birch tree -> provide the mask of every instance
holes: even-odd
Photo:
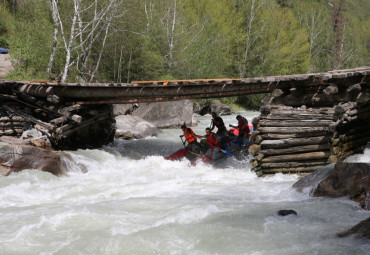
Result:
[[[100,60],[103,53],[106,41],[109,34],[109,29],[114,18],[121,15],[117,15],[121,1],[115,0],[98,1],[72,0],[69,2],[72,6],[72,13],[62,13],[60,6],[61,2],[57,0],[49,0],[54,24],[54,42],[49,62],[48,74],[50,72],[54,57],[55,52],[60,41],[61,47],[64,51],[64,66],[61,78],[61,82],[66,82],[70,69],[73,65],[77,65],[77,69],[81,75],[85,77],[90,81],[94,79],[100,64]],[[94,46],[97,42],[101,43],[100,51],[95,66],[88,68],[88,63]]]

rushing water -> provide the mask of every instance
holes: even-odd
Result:
[[[70,173],[68,177],[58,177],[40,171],[28,170],[5,177],[0,177],[0,254],[187,254],[295,254],[369,254],[370,244],[351,238],[337,238],[336,234],[369,217],[370,213],[361,209],[357,204],[345,198],[335,199],[310,197],[307,193],[298,193],[292,187],[299,176],[278,174],[274,176],[259,178],[252,172],[248,157],[241,161],[229,157],[224,163],[214,166],[200,164],[195,167],[189,165],[189,161],[167,161],[163,158],[181,147],[180,129],[166,130],[157,138],[129,141],[119,140],[101,150],[82,150],[70,153],[75,161],[86,166],[88,171],[84,174],[74,163],[69,162]],[[210,116],[201,118],[195,133],[204,134],[204,129],[210,122]],[[350,157],[350,161],[370,162],[370,149],[363,154]],[[282,209],[295,209],[298,216],[277,217],[276,212]],[[235,116],[224,118],[226,124],[236,124]],[[248,112],[244,113],[250,121],[258,113]]]

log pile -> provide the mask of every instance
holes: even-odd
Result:
[[[115,124],[112,105],[74,105],[68,106],[59,101],[38,99],[22,93],[15,93],[17,95],[1,94],[2,104],[0,107],[0,136],[13,136],[20,137],[24,131],[31,129],[36,129],[48,138],[53,148],[62,150],[67,149],[71,150],[82,148],[98,148],[114,140]]]
[[[317,109],[315,108],[295,107],[280,105],[265,106],[261,115],[252,121],[256,131],[252,132],[251,141],[252,145],[250,146],[249,152],[256,157],[252,161],[255,171],[259,174],[271,174],[280,172],[287,173],[310,172],[320,168],[326,165],[331,154],[330,150],[331,148],[330,142],[333,135],[333,131],[331,127],[335,122],[336,118],[334,109],[326,107]]]
[[[341,73],[333,73],[331,78],[327,80],[327,86],[321,86],[321,82],[296,84],[278,86],[272,91],[271,96],[264,99],[264,105],[261,109],[261,115],[253,120],[254,130],[251,137],[251,144],[249,151],[254,157],[252,163],[256,172],[261,175],[281,172],[290,173],[311,172],[328,164],[340,161],[355,153],[362,152],[370,140],[370,85],[368,76],[362,77],[360,81],[345,79],[339,80]],[[345,75],[357,75],[351,73]]]
[[[334,108],[338,118],[335,124],[335,131],[333,135],[332,145],[332,149],[331,162],[335,163],[340,160],[344,159],[352,154],[361,152],[370,140],[370,103],[352,102],[340,104]]]

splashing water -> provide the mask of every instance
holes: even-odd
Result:
[[[85,165],[88,171],[82,174],[73,162],[69,164],[69,177],[57,177],[45,172],[30,170],[12,174],[7,177],[0,177],[0,254],[252,254],[256,255],[269,254],[368,254],[370,244],[350,238],[338,239],[335,234],[344,230],[369,217],[370,213],[361,209],[357,204],[345,198],[336,199],[314,198],[305,193],[298,193],[291,187],[298,179],[298,175],[278,175],[259,178],[252,172],[248,159],[240,161],[227,157],[227,162],[219,166],[200,164],[193,168],[187,160],[177,161],[167,161],[163,158],[182,146],[180,139],[181,130],[167,129],[157,138],[129,141],[117,140],[111,145],[99,150],[81,150],[69,153],[76,163]],[[277,217],[276,210],[292,209],[298,212],[298,216]],[[352,156],[352,160],[370,162],[370,150],[366,150],[364,154]],[[203,117],[194,132],[201,134],[211,117]],[[231,124],[235,119],[231,116],[223,119]],[[249,120],[256,113],[246,113]]]

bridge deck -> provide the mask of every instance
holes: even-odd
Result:
[[[370,75],[370,66],[351,69],[337,70],[321,73],[290,75],[261,77],[238,79],[213,79],[191,80],[153,81],[140,81],[129,83],[60,83],[44,81],[18,81],[0,80],[0,93],[8,94],[15,91],[38,97],[56,96],[68,104],[98,104],[131,103],[167,101],[175,100],[205,98],[237,96],[242,95],[265,93],[269,93],[275,89],[287,89],[300,86],[311,89],[317,87],[324,88],[332,83],[338,84],[350,82],[361,82],[366,76],[367,80]]]

